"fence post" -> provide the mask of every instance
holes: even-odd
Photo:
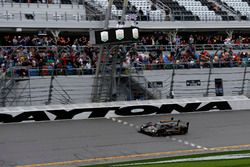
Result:
[[[6,82],[6,76],[5,75],[7,74],[2,74],[1,78],[2,82],[1,80],[2,83],[1,88],[2,86],[1,91],[1,98],[0,96],[1,100],[1,107],[5,107],[6,106],[5,101],[6,100],[5,96]]]
[[[174,97],[173,89],[174,85],[175,69],[175,61],[174,59],[173,68],[171,79],[170,88],[169,94],[169,98],[173,99]]]
[[[212,73],[212,60],[210,60],[210,65],[208,79],[207,84],[206,93],[203,95],[206,97],[208,97],[210,84],[210,81]]]
[[[177,58],[179,54],[179,50],[177,47],[176,52],[174,56],[173,68],[172,66],[173,69],[171,79],[170,87],[169,94],[169,98],[173,99],[174,98],[174,94],[173,90],[174,84],[175,71],[176,65],[176,58]]]
[[[242,85],[240,95],[243,95],[244,94],[244,90],[246,77],[247,69],[247,65],[245,65],[243,76]]]
[[[51,99],[52,96],[53,88],[54,72],[54,68],[53,68],[51,76],[49,89],[48,100],[45,104],[47,105],[51,104],[52,97]]]

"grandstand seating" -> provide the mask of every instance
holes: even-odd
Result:
[[[239,18],[244,18],[248,19],[250,15],[250,0],[179,0],[129,0],[127,9],[126,10],[126,20],[138,20],[142,21],[146,20],[153,21],[157,21],[170,20],[168,19],[179,21],[210,21],[231,20],[235,20]],[[83,2],[74,0],[29,0],[13,1],[7,0],[2,2],[0,9],[0,19],[11,20],[17,19],[20,20],[36,20],[43,19],[60,21],[58,20],[98,20],[97,15],[103,18],[108,6],[108,0],[87,0]],[[122,14],[123,0],[114,0],[111,10],[112,14],[112,19],[120,19]],[[140,10],[144,14],[137,15]],[[233,11],[231,13],[225,6],[226,6]],[[88,17],[88,15],[92,15],[95,17]],[[159,5],[159,1],[163,6],[163,7]],[[170,11],[172,17],[170,17]]]
[[[126,10],[126,20],[135,20],[135,17],[136,19],[138,11],[141,10],[143,14],[143,15],[138,17],[138,20],[148,20],[148,19],[152,20],[156,20],[158,21],[165,17],[164,13],[165,12],[161,10],[156,8],[155,10],[150,10],[151,8],[152,2],[149,0],[146,1],[142,0],[131,0],[128,2],[128,6]],[[123,1],[121,0],[114,0],[113,3],[111,10],[112,8],[112,15],[114,16],[116,16],[112,18],[120,18],[122,14],[123,6]],[[108,1],[106,0],[94,0],[96,4],[102,6],[103,9],[106,9],[108,6]],[[147,12],[149,12],[149,18],[146,18]],[[132,16],[135,15],[136,15],[136,16]]]
[[[202,5],[207,6],[210,11],[214,11],[216,14],[221,16],[222,20],[235,20],[234,16],[228,14],[228,12],[224,10],[218,5],[215,2],[207,0],[197,0],[195,1],[200,1]]]
[[[242,0],[242,2],[247,2],[250,7],[250,0]]]
[[[190,1],[182,0],[158,0],[171,9],[173,16],[174,20],[196,21],[200,20],[207,21],[213,20],[211,21],[230,20],[235,20],[235,15],[229,13],[218,5],[215,1],[211,0],[188,0]],[[169,14],[169,11],[163,11],[163,9],[159,9],[155,0],[148,1],[138,0],[130,0],[128,10],[133,7],[138,11],[140,8],[146,16],[147,9],[151,7],[153,3],[156,4],[156,10],[150,11],[150,20],[158,20],[166,17],[161,15],[164,13]],[[236,10],[240,10],[243,15],[248,15],[248,11],[249,5],[246,5],[249,0],[244,1],[242,0],[222,0],[222,2],[228,1],[230,6]],[[112,12],[114,15],[121,16],[122,14],[122,6],[123,4],[121,0],[115,0],[112,8]],[[107,0],[96,0],[96,2],[101,1],[104,7],[107,7]],[[239,1],[241,5],[237,5]]]
[[[86,14],[85,7],[82,5],[76,5],[70,4],[72,5],[62,4],[52,4],[32,3],[11,3],[7,2],[0,6],[0,18],[9,19],[31,20],[38,20],[47,17],[47,19],[52,20],[62,20],[71,19],[75,20],[80,19],[85,20],[86,18]]]
[[[192,11],[193,14],[198,16],[200,19],[201,20],[211,20],[209,19],[216,20],[221,20],[221,17],[216,16],[215,12],[214,11],[210,11],[207,6],[203,6],[200,1],[190,0],[189,1],[183,0],[176,0],[179,4],[184,6],[187,10]]]
[[[185,20],[190,21],[199,20],[199,18],[197,16],[193,15],[191,11],[186,9],[185,7],[181,5],[177,2],[173,0],[160,0],[160,1],[168,6],[171,10],[172,16],[173,14],[173,19],[176,20]]]
[[[220,0],[224,3],[235,10],[236,11],[242,15],[249,17],[250,13],[249,1],[245,0],[246,1],[242,0]]]

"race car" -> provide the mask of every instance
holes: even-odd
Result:
[[[163,136],[178,135],[182,135],[188,133],[189,126],[189,122],[185,122],[178,120],[174,120],[172,117],[171,120],[163,120],[155,123],[151,122],[146,123],[142,125],[141,126],[138,132],[141,133],[146,134],[152,136]]]

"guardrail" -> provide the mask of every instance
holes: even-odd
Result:
[[[76,12],[74,14],[71,12],[69,13],[60,11],[54,12],[42,12],[44,13],[38,12],[19,12],[19,13],[7,11],[4,13],[2,13],[0,19],[8,21],[12,20],[21,21],[27,20],[40,21],[50,21],[54,20],[63,22],[68,21],[75,21],[79,22],[84,21],[104,21],[105,19],[104,15],[92,14],[84,15],[86,14],[80,14]],[[205,21],[203,22],[218,21],[226,22],[231,21],[249,21],[249,19],[241,19],[231,20],[223,19],[222,21],[221,17],[229,17],[227,16],[219,16],[213,17],[213,18],[208,16],[201,19],[196,16],[192,16],[178,15],[174,16],[171,20],[162,15],[156,16],[152,15],[149,19],[145,19],[145,17],[143,16],[138,16],[137,20],[135,21],[152,22],[158,22],[167,21],[171,22],[180,21]],[[112,14],[110,20],[119,20],[120,16]],[[32,19],[26,18],[25,17],[26,14],[30,14],[32,15]],[[131,21],[130,19],[126,19],[126,21]],[[193,18],[191,19],[186,19],[188,18]]]
[[[229,97],[200,98],[177,99],[169,101],[162,100],[146,101],[115,102],[95,103],[90,103],[82,104],[82,103],[71,105],[70,104],[64,105],[56,105],[31,107],[28,105],[21,107],[8,107],[4,108],[4,110],[0,112],[3,116],[1,117],[0,124],[5,123],[16,123],[29,122],[46,121],[67,120],[71,119],[74,120],[94,118],[122,117],[127,116],[155,115],[159,114],[163,115],[164,114],[193,112],[223,111],[242,110],[250,110],[249,104],[250,100],[243,96],[237,96],[233,97],[229,96]],[[138,112],[133,112],[136,110]],[[88,114],[84,113],[88,112]]]
[[[232,93],[232,91],[237,94],[245,94],[249,83],[249,70],[246,68],[250,66],[250,57],[243,58],[238,61],[221,61],[215,62],[210,60],[210,59],[203,63],[191,61],[185,63],[181,62],[177,63],[178,57],[176,57],[175,62],[165,63],[158,63],[144,64],[139,62],[133,63],[127,68],[123,67],[122,71],[119,66],[117,71],[123,72],[118,75],[129,75],[128,71],[137,70],[135,71],[148,70],[158,76],[161,82],[165,75],[169,76],[165,78],[172,78],[171,81],[169,79],[163,83],[162,94],[162,98],[171,98],[171,89],[175,93],[175,97],[184,97],[188,95],[191,96],[203,96],[206,92],[214,95],[215,88],[209,84],[213,82],[213,78],[206,79],[210,76],[219,77],[228,75],[225,82],[231,85],[226,85],[228,94]],[[74,68],[71,66],[65,66],[61,68],[54,68],[51,61],[49,63],[38,68],[33,68],[30,66],[14,66],[10,65],[6,72],[2,74],[0,85],[5,85],[8,81],[17,81],[22,80],[23,85],[12,90],[20,93],[20,98],[24,89],[31,90],[33,89],[29,87],[31,80],[35,82],[40,79],[47,82],[51,77],[52,75],[63,76],[75,75],[75,77],[68,77],[71,78],[83,78],[76,75],[87,75],[85,77],[93,79],[93,75],[95,72],[95,68]],[[51,50],[55,49],[55,56],[59,56],[62,51],[72,51],[72,47],[42,47],[26,46],[22,47],[18,46],[19,47],[2,47],[2,51],[5,50],[12,56],[16,54],[17,48],[19,52],[28,51],[32,48],[37,48],[36,52],[42,51],[42,52],[46,53]],[[172,51],[176,46],[171,45],[161,46],[149,46],[137,45],[136,51],[147,52],[154,51],[158,49],[163,50]],[[203,87],[194,87],[192,90],[182,86],[186,84],[186,79],[191,79],[192,75],[194,81],[202,76],[201,82]],[[237,51],[242,52],[243,50],[248,51],[249,45],[209,45],[212,52],[216,51],[214,49],[226,47],[241,48]],[[12,100],[14,97],[18,100],[19,96],[13,96],[17,93],[14,93],[6,99],[4,94],[2,97],[2,104],[16,104],[18,105],[23,104],[20,100],[20,104]],[[39,95],[30,93],[26,91],[25,95],[30,98],[30,102],[34,99],[44,102],[48,96],[47,94],[43,96],[43,100],[39,99]],[[41,83],[40,87],[43,87],[43,90],[33,90],[42,93],[49,88],[49,83]],[[61,90],[60,97],[64,95],[66,91],[73,93],[70,83],[66,90]],[[83,52],[85,47],[80,47],[75,50],[75,52]],[[197,45],[196,47],[203,50],[206,45]],[[230,67],[243,67],[245,68],[240,68],[235,72],[233,72],[235,68]],[[79,90],[82,85],[78,80],[79,86],[74,88]],[[222,68],[223,73],[217,74],[220,71],[215,68]],[[88,84],[88,89],[91,88],[92,82]],[[124,49],[128,52],[131,47],[128,47]],[[195,70],[182,70],[184,69],[197,69]],[[65,77],[54,77],[57,78],[61,78],[65,79]],[[186,47],[186,45],[176,47]],[[184,80],[182,76],[187,76]],[[188,74],[183,74],[184,72],[188,72]],[[79,99],[77,96],[74,100]],[[229,83],[235,84],[233,86]],[[236,80],[235,77],[239,77]],[[74,80],[73,83],[77,83]],[[25,86],[24,83],[28,83]]]
[[[23,45],[11,46],[7,45],[5,46],[0,46],[1,50],[7,50],[26,49],[37,49],[38,51],[42,50],[43,52],[54,51],[59,51],[57,52],[64,51],[68,51],[72,50],[76,52],[84,51],[84,49],[88,49],[90,47],[88,46],[69,46],[71,45],[62,46],[58,45],[58,46],[53,45],[33,46],[27,46]],[[231,48],[234,50],[249,50],[250,48],[250,43],[245,43],[237,44],[231,43],[226,44],[222,43],[217,43],[219,44],[192,44],[191,46],[197,51],[205,50],[209,50],[213,51],[226,49]],[[189,44],[173,45],[168,44],[166,45],[145,45],[138,41],[138,44],[134,45],[125,45],[120,47],[122,47],[127,51],[128,51],[132,48],[134,48],[138,51],[143,52],[160,50],[163,51],[172,51],[178,48],[184,48],[190,46]],[[99,49],[99,46],[94,45],[90,48]]]
[[[51,95],[52,97],[52,104],[81,103],[90,102],[91,96],[91,89],[93,85],[94,73],[94,69],[88,69],[89,71],[82,69],[59,69],[55,70],[51,69],[30,69],[27,67],[14,67],[6,73],[4,79],[9,78],[9,80],[4,80],[3,84],[8,83],[15,83],[10,87],[4,86],[1,91],[0,104],[2,106],[20,106],[28,104],[31,105],[45,105]],[[212,68],[194,69],[184,70],[176,65],[170,65],[169,70],[161,70],[155,71],[158,69],[164,69],[164,66],[159,66],[163,68],[153,69],[155,65],[152,65],[152,69],[147,69],[151,71],[146,72],[141,76],[134,76],[133,78],[138,79],[137,82],[142,81],[142,85],[148,90],[152,91],[152,89],[148,87],[148,83],[155,82],[153,81],[161,82],[162,87],[157,87],[153,93],[157,93],[162,99],[167,98],[178,98],[201,97],[207,96],[211,97],[216,96],[216,91],[214,81],[215,78],[222,78],[223,80],[224,94],[229,96],[242,95],[249,95],[249,78],[250,72],[247,67],[223,68],[219,70],[210,66]],[[131,69],[117,70],[123,73],[118,75],[124,77],[129,77],[130,75],[127,71],[136,71],[135,67],[131,67]],[[199,80],[199,85],[193,85],[187,86],[187,80]],[[54,78],[54,83],[50,83],[51,78]],[[50,87],[53,91],[53,93],[49,94]],[[141,72],[141,68],[136,70]],[[149,86],[155,88],[154,85]]]
[[[62,9],[61,10],[57,9],[55,9],[51,11],[46,11],[44,8],[44,11],[36,11],[35,7],[32,12],[26,11],[28,12],[14,12],[11,10],[6,9],[4,12],[0,12],[0,20],[7,21],[47,21],[45,22],[52,21],[61,21],[59,22],[74,21],[80,22],[87,21],[104,21],[105,19],[105,15],[103,14],[84,14],[84,12],[76,11],[74,11],[68,12]],[[227,22],[230,21],[249,21],[250,15],[243,19],[242,18],[238,18],[234,20],[230,20],[228,15],[222,16],[219,15],[214,17],[209,17],[209,15],[205,15],[201,18],[195,15],[196,16],[184,15],[173,15],[170,19],[168,16],[162,15],[151,15],[151,17],[147,18],[147,16],[138,16],[136,17],[136,21],[148,22],[161,22],[166,21],[170,22],[181,21],[188,21],[186,22],[193,21],[202,21],[206,22],[217,21]],[[119,20],[121,16],[113,13],[111,16],[110,20]],[[129,18],[131,18],[129,14],[128,13],[125,20],[128,21],[135,21]],[[229,18],[227,19],[222,19],[222,17],[225,18]],[[31,17],[26,17],[29,15]]]
[[[12,0],[8,0],[8,2],[5,0],[1,0],[1,2],[0,2],[2,7],[17,7],[15,6],[22,7],[33,7],[50,8],[76,8],[74,7],[80,8],[81,4],[83,6],[82,2],[84,1],[76,1],[79,3],[75,4],[70,3],[64,3],[60,1],[62,0],[55,1],[52,3],[48,1],[45,2],[47,3],[43,3],[39,1],[33,3],[28,1],[27,3],[26,3],[21,0],[18,3],[17,1],[15,2]],[[67,2],[72,2],[70,1],[69,1]]]

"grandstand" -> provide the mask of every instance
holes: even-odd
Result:
[[[0,7],[0,30],[1,96],[1,106],[58,104],[72,104],[84,102],[100,102],[120,100],[142,100],[149,99],[215,96],[216,92],[214,80],[221,77],[224,81],[224,95],[249,95],[249,43],[249,1],[243,0],[153,0],[129,0],[125,10],[122,0],[114,0],[110,8],[111,15],[106,24],[105,19],[110,4],[105,0],[69,1],[18,1],[2,0]],[[137,44],[131,43],[114,46],[106,45],[102,47],[90,44],[89,31],[106,28],[115,28],[124,20],[124,27],[137,26],[141,29],[140,38]],[[203,85],[199,87],[186,87],[187,79],[198,80]],[[95,75],[99,66],[98,59],[99,54],[102,59],[100,73],[102,80],[98,81]],[[220,68],[220,73],[216,70]]]
[[[230,27],[237,28],[247,28],[249,17],[249,1],[239,0],[192,0],[188,1],[182,0],[149,0],[145,1],[139,0],[129,0],[125,12],[126,26],[131,26],[135,20],[142,29],[149,29],[153,26],[158,29],[176,29],[193,28],[198,29],[203,27],[204,21],[207,26],[215,28],[226,28]],[[84,31],[101,28],[104,26],[105,13],[108,6],[108,1],[102,0],[72,1],[22,1],[1,0],[0,10],[1,31],[16,31],[16,27],[20,31],[37,30],[41,28],[46,29],[59,29],[63,31]],[[114,0],[114,1],[111,7],[110,27],[115,27],[122,15],[123,3],[121,0]],[[220,21],[216,27],[213,27],[215,21]],[[169,25],[166,27],[166,21]],[[180,25],[179,21],[183,21]],[[153,23],[157,21],[157,25]]]

